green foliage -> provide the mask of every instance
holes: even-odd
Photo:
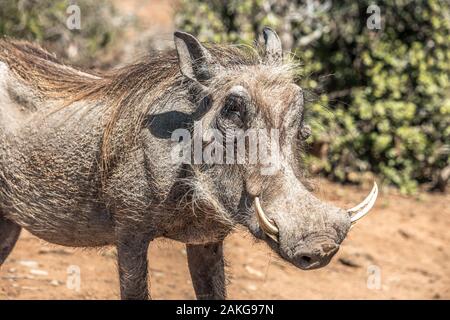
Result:
[[[89,66],[98,58],[102,57],[109,48],[112,41],[115,36],[117,28],[114,24],[114,10],[109,0],[98,0],[94,1],[86,0],[71,1],[65,0],[0,0],[0,36],[6,36],[39,42],[52,52],[56,52],[58,56],[67,59],[76,64]],[[66,22],[70,15],[66,10],[72,3],[80,6],[81,30],[71,30],[66,26]]]
[[[313,97],[308,107],[309,120],[313,128],[312,148],[320,159],[316,161],[310,161],[316,168],[333,178],[343,181],[359,182],[371,172],[379,175],[387,182],[397,185],[403,192],[413,192],[418,183],[435,182],[442,171],[449,166],[450,126],[450,2],[443,0],[418,1],[408,0],[375,2],[381,8],[381,30],[370,30],[366,24],[370,14],[366,11],[373,1],[333,1],[331,7],[322,4],[307,8],[306,1],[243,0],[221,1],[182,0],[177,20],[178,27],[198,35],[205,41],[243,41],[249,43],[259,34],[263,25],[273,26],[278,31],[285,48],[292,51],[303,64],[301,85],[311,92]]]

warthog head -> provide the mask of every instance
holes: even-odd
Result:
[[[303,91],[295,82],[292,64],[283,61],[281,43],[276,33],[268,28],[263,31],[264,40],[263,53],[258,55],[259,61],[251,63],[239,56],[233,56],[233,49],[219,55],[220,47],[204,46],[192,35],[181,32],[175,32],[175,42],[181,70],[198,101],[198,108],[203,110],[199,118],[203,127],[202,140],[203,147],[214,140],[217,147],[209,160],[194,164],[202,176],[198,181],[207,181],[217,207],[221,207],[231,220],[246,227],[256,238],[263,239],[285,259],[301,269],[312,269],[325,266],[336,252],[354,222],[367,213],[374,204],[377,194],[376,184],[366,200],[353,209],[345,210],[323,202],[310,193],[301,180],[303,167],[299,161],[302,141],[310,135],[310,129],[303,122],[304,106]],[[252,129],[269,140],[270,132],[275,132],[271,139],[271,161],[248,161],[252,156],[251,146],[254,139],[248,132]],[[239,140],[246,147],[244,161],[239,153]],[[230,143],[229,138],[232,132],[245,132]],[[257,140],[258,150],[261,159],[262,140]],[[217,136],[217,132],[223,135],[223,142]],[[235,160],[227,158],[235,152]],[[222,150],[225,156],[218,155]]]

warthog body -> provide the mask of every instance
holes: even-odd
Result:
[[[10,253],[22,228],[49,242],[67,246],[86,247],[117,245],[122,299],[144,299],[150,296],[147,287],[147,250],[150,241],[161,236],[186,243],[190,270],[197,298],[225,298],[225,292],[222,241],[237,224],[246,226],[255,237],[263,239],[285,259],[304,269],[316,268],[327,264],[350,228],[350,217],[346,212],[322,202],[309,193],[300,181],[300,165],[295,154],[306,131],[303,122],[303,98],[301,89],[295,85],[290,64],[281,63],[281,48],[278,37],[269,29],[265,29],[265,52],[260,55],[254,50],[215,46],[205,47],[189,34],[175,33],[176,50],[147,58],[143,61],[109,73],[89,74],[61,64],[52,55],[29,43],[6,40],[0,41],[0,266]],[[191,130],[195,120],[201,121],[204,127],[279,128],[283,153],[280,160],[280,171],[272,175],[261,175],[258,165],[235,165],[174,164],[170,157],[175,142],[171,141],[173,131],[180,128]],[[255,214],[255,199],[261,202],[270,222],[261,222],[264,217]]]

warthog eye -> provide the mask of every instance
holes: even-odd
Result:
[[[221,112],[224,117],[238,126],[242,126],[244,120],[246,109],[246,103],[247,103],[246,99],[240,96],[241,95],[231,94],[226,99],[225,104]]]
[[[311,135],[312,131],[311,132],[311,127],[308,125],[304,125],[300,130],[300,135],[303,140],[304,140],[308,139]]]

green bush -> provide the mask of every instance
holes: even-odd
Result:
[[[48,49],[61,57],[79,65],[90,66],[103,57],[106,51],[111,49],[111,43],[117,32],[115,13],[111,2],[106,0],[80,0],[76,1],[58,0],[0,0],[0,36],[6,36],[38,42],[42,44]],[[69,15],[66,11],[71,3],[80,6],[81,30],[69,30],[66,24]]]
[[[331,5],[314,3],[308,8],[305,1],[242,0],[222,1],[182,0],[177,19],[178,27],[198,35],[205,41],[251,42],[260,32],[263,25],[273,26],[278,32],[286,49],[291,50],[302,65],[300,84],[311,92],[308,112],[314,135],[311,140],[313,154],[320,159],[309,161],[313,168],[335,179],[345,182],[360,182],[373,173],[379,175],[384,181],[396,185],[404,192],[413,192],[419,183],[447,184],[448,177],[442,175],[449,170],[450,126],[450,3],[444,0],[416,1],[411,0],[389,1],[375,1],[381,10],[381,30],[368,30],[367,20],[371,14],[366,11],[373,1],[333,1]]]

